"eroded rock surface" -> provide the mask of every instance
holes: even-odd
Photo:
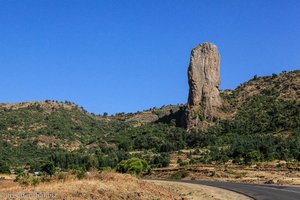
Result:
[[[191,53],[190,62],[188,70],[189,92],[188,104],[186,116],[186,125],[189,130],[196,128],[196,129],[203,128],[206,126],[204,122],[206,120],[212,120],[218,116],[218,109],[221,105],[221,99],[219,95],[220,75],[220,55],[216,45],[207,42],[197,46],[193,49]]]

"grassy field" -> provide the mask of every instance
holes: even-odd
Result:
[[[221,199],[224,197],[231,199],[248,200],[248,198],[242,195],[229,191],[213,187],[196,185],[184,183],[175,183],[160,181],[146,181],[127,174],[120,174],[113,172],[104,172],[100,173],[96,172],[88,172],[84,178],[79,179],[69,173],[64,174],[63,178],[55,175],[50,181],[43,182],[35,186],[25,186],[13,181],[14,176],[0,175],[0,177],[4,177],[0,181],[0,194],[1,199],[11,199],[12,195],[32,195],[30,199],[43,199],[35,197],[35,195],[44,195],[44,199],[52,199],[76,200],[87,199],[116,200],[126,199],[131,200],[138,200],[142,199],[149,200],[157,199],[164,200],[186,200],[190,199],[207,200],[216,200]],[[15,199],[25,199],[16,197]]]

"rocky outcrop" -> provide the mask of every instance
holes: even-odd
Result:
[[[220,56],[218,51],[217,46],[211,43],[204,43],[199,45],[192,50],[190,60],[188,71],[189,90],[188,105],[186,112],[186,125],[188,130],[195,129],[199,129],[204,128],[208,125],[204,121],[211,121],[218,117],[218,109],[221,105],[221,99],[219,95],[220,75]]]

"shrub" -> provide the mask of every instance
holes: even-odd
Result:
[[[127,173],[139,175],[143,172],[147,170],[149,167],[148,163],[144,160],[137,158],[132,158],[130,159],[121,161],[116,167],[116,171],[119,172],[123,173]]]
[[[244,160],[240,159],[242,158],[237,157],[233,159],[232,162],[232,163],[240,165],[244,164]]]
[[[22,177],[26,176],[26,174],[27,174],[23,168],[19,167],[16,169],[16,173],[17,175],[14,181],[18,182]]]
[[[189,172],[185,170],[183,170],[178,172],[177,172],[173,174],[172,174],[170,178],[173,179],[181,179],[187,177],[189,174]]]
[[[17,168],[16,171],[17,175],[14,181],[17,182],[23,186],[29,186],[30,184],[35,186],[39,183],[35,180],[31,179],[31,178],[28,173],[29,172],[27,172],[22,168]]]
[[[180,157],[177,161],[177,162],[179,165],[180,166],[185,166],[189,164],[190,163],[183,161]]]
[[[180,163],[179,162],[179,166],[185,166],[189,164],[190,163],[184,161]]]
[[[31,183],[34,187],[38,185],[40,182],[39,178],[32,178]]]
[[[5,173],[10,173],[10,168],[7,164],[7,163],[0,161],[0,173],[4,173],[7,174]]]
[[[27,173],[26,175],[19,179],[18,182],[23,186],[29,186],[30,185],[30,181],[31,181],[29,176]]]
[[[250,151],[250,152],[246,154],[245,159],[246,160],[244,160],[246,164],[252,164],[257,162],[262,161],[262,154],[258,151]]]
[[[46,173],[46,174],[50,175],[50,178],[53,174],[54,175],[56,169],[53,163],[51,162],[48,162],[44,163],[41,167],[41,171]]]
[[[189,162],[189,164],[197,164],[199,162],[197,160],[192,158]]]
[[[152,167],[168,167],[170,163],[170,154],[166,153],[161,153],[161,155],[155,156],[151,162]]]
[[[184,161],[180,158],[178,158],[177,161],[178,164],[182,163]]]
[[[75,175],[77,175],[75,176],[79,179],[82,179],[86,177],[86,170],[82,168],[76,168],[78,169],[74,169],[70,172]]]

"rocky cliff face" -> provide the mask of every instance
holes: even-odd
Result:
[[[189,92],[188,105],[186,113],[186,125],[188,130],[194,129],[198,129],[205,128],[207,125],[206,121],[212,120],[218,116],[217,110],[221,105],[221,99],[219,95],[220,75],[220,56],[218,51],[217,46],[211,43],[204,43],[194,48],[191,53],[190,62],[188,70]]]

